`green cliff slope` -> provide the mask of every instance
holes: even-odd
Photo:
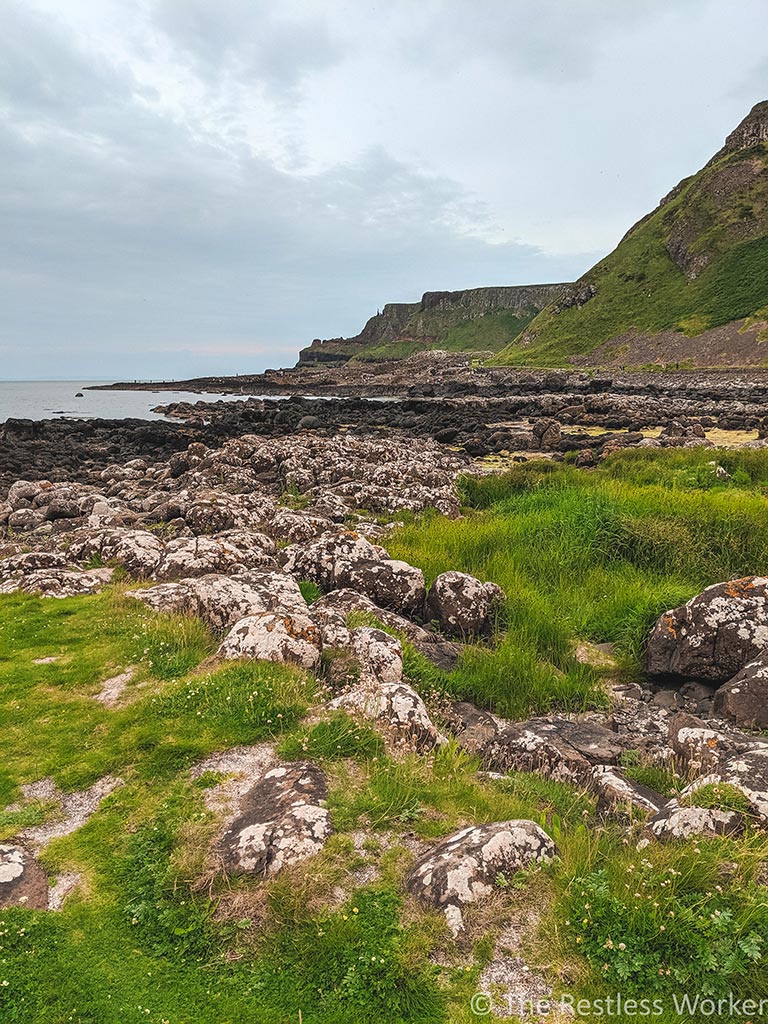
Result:
[[[758,104],[727,139],[722,149],[696,174],[683,180],[658,206],[627,233],[616,249],[565,291],[565,295],[547,306],[495,360],[498,364],[557,365],[576,363],[640,365],[647,362],[689,361],[693,365],[759,365],[768,362],[766,321],[768,317],[768,100]]]

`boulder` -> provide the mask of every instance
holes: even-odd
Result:
[[[101,590],[111,582],[114,571],[111,567],[84,571],[74,568],[69,570],[65,569],[43,569],[21,576],[7,577],[0,585],[0,594],[8,594],[18,592],[37,594],[46,597],[64,598],[95,593]]]
[[[68,550],[69,558],[79,561],[86,561],[97,556],[107,562],[113,562],[123,566],[130,575],[140,578],[152,576],[161,560],[164,544],[150,532],[141,530],[109,528],[86,532],[73,540]]]
[[[697,807],[681,807],[676,800],[671,800],[648,823],[648,832],[655,839],[665,841],[697,837],[706,838],[736,835],[743,831],[744,824],[742,815],[736,812]]]
[[[448,726],[455,737],[459,746],[472,753],[481,753],[484,749],[498,734],[500,727],[491,713],[478,708],[469,702],[458,701],[453,702],[447,716]]]
[[[667,798],[643,785],[627,778],[614,766],[600,764],[592,768],[592,787],[598,796],[598,810],[605,814],[613,815],[622,810],[646,816],[650,814],[656,815],[667,802]]]
[[[438,743],[445,742],[436,729],[420,696],[407,683],[373,683],[369,681],[355,686],[349,691],[334,699],[329,706],[333,709],[342,709],[360,714],[366,718],[382,723],[391,734],[396,744],[402,744],[422,752],[432,749]]]
[[[426,618],[436,620],[445,631],[456,636],[478,635],[489,632],[492,627],[492,611],[506,598],[503,590],[494,583],[483,583],[472,576],[463,572],[449,571],[437,577],[431,587],[426,602]]]
[[[658,620],[647,641],[645,661],[648,674],[655,676],[675,676],[707,682],[726,683],[768,648],[768,578],[752,576],[717,584],[708,588],[684,605],[664,613]]]
[[[181,580],[175,583],[163,583],[146,589],[127,591],[127,595],[144,603],[155,611],[198,615],[214,629],[229,628],[242,618],[266,612],[274,612],[286,615],[307,614],[307,605],[295,580],[285,574],[269,571],[250,570],[231,577],[215,574]]]
[[[269,524],[269,531],[273,537],[293,543],[304,543],[329,531],[332,527],[331,521],[324,517],[291,511],[284,509],[279,509]]]
[[[326,534],[308,546],[292,545],[283,552],[285,571],[298,578],[312,580],[325,590],[348,587],[363,593],[372,599],[379,606],[405,612],[418,610],[423,604],[425,592],[423,572],[403,561],[389,559],[385,550],[373,544],[355,532],[347,531],[339,534]]]
[[[491,770],[505,772],[512,770],[535,771],[555,780],[587,785],[591,782],[593,765],[617,762],[627,742],[610,730],[596,723],[539,718],[520,723],[510,722],[485,746],[482,754],[485,767]]]
[[[48,887],[46,873],[30,852],[23,846],[3,842],[0,846],[0,909],[16,906],[21,906],[30,909],[48,909]]]
[[[248,545],[227,539],[204,536],[178,538],[168,541],[153,575],[158,580],[169,580],[202,575],[217,572],[231,572],[240,567],[277,569],[277,562],[258,544]]]
[[[24,575],[42,569],[75,569],[65,554],[57,552],[37,551],[32,551],[0,559],[0,581],[9,577]]]
[[[228,660],[240,658],[294,663],[308,670],[316,670],[320,662],[320,635],[317,627],[305,614],[281,615],[269,611],[240,619],[232,628],[218,650],[217,655]]]
[[[534,863],[549,863],[556,854],[556,848],[549,836],[534,822],[526,820],[510,820],[465,828],[442,841],[413,867],[406,880],[408,891],[421,900],[442,910],[454,935],[458,935],[463,928],[462,908],[468,904],[475,903],[491,895],[500,875],[506,878]]]
[[[321,850],[332,830],[329,813],[323,805],[327,797],[326,779],[321,769],[311,762],[294,762],[273,767],[242,797],[238,816],[225,832],[219,844],[219,850],[225,870],[234,873],[246,872],[262,876],[274,876],[284,867],[304,861]]]
[[[768,728],[768,651],[748,664],[731,679],[717,690],[714,696],[714,713],[742,728],[764,729]]]

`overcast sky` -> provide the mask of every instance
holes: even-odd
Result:
[[[386,301],[412,301],[428,290],[573,279],[614,246],[624,232],[683,176],[699,168],[756,101],[768,97],[768,4],[762,0],[257,0],[0,0],[0,223],[5,257],[0,265],[0,378],[79,377],[151,378],[242,372],[294,363],[297,350],[313,338],[353,334]]]

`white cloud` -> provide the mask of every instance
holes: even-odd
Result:
[[[150,375],[187,374],[191,364],[225,372],[284,362],[311,337],[352,333],[385,301],[415,299],[423,290],[573,278],[606,249],[679,178],[702,164],[763,90],[765,10],[761,0],[651,0],[643,6],[586,0],[577,3],[440,0],[371,2],[209,0],[0,0],[5,35],[0,43],[0,224],[8,257],[0,274],[0,353],[6,366],[49,365],[52,373],[87,373],[89,361]]]

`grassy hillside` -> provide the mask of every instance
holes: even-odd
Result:
[[[768,319],[768,143],[768,101],[758,105],[732,135],[714,159],[695,175],[681,182],[653,213],[638,223],[613,252],[577,281],[565,299],[546,307],[496,359],[499,364],[564,365],[600,348],[604,363],[623,358],[631,365],[643,348],[636,335],[654,336],[667,330],[692,339],[688,349],[693,360],[703,365],[711,361],[695,341],[716,328],[739,321],[738,330],[757,325]]]

